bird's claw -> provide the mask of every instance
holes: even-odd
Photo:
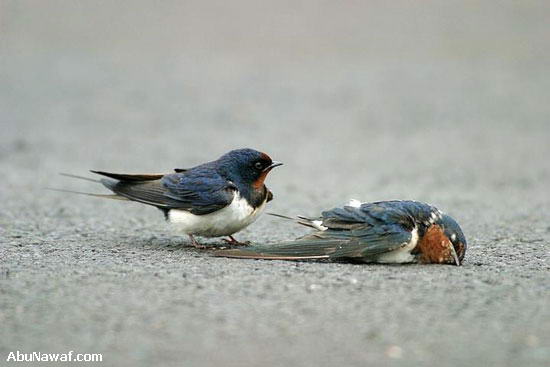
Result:
[[[230,245],[235,246],[248,246],[251,244],[250,241],[242,242],[238,241],[234,238],[231,236],[230,235],[228,239],[221,239],[225,242]]]
[[[191,245],[195,248],[200,249],[206,249],[207,247],[206,245],[202,245],[196,241],[196,240],[193,235],[188,235],[191,241]]]

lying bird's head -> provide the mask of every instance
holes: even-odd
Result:
[[[458,223],[451,217],[445,214],[440,214],[435,222],[427,228],[419,244],[420,256],[421,262],[428,263],[436,263],[461,265],[466,251],[467,245],[466,239]]]

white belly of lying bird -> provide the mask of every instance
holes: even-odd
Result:
[[[243,198],[236,192],[230,205],[211,213],[203,215],[196,215],[184,210],[173,209],[168,212],[168,221],[172,224],[175,229],[184,233],[205,237],[215,237],[228,236],[241,230],[251,224],[261,215],[265,208],[265,200],[259,207],[254,208]]]
[[[375,262],[388,264],[393,263],[410,263],[415,261],[416,259],[415,255],[411,254],[412,250],[416,247],[419,239],[418,233],[418,229],[414,228],[411,233],[411,240],[407,243],[401,247],[395,250],[378,256]]]

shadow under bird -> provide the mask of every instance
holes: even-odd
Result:
[[[315,229],[315,232],[295,240],[268,245],[255,246],[239,249],[222,250],[215,252],[216,256],[240,258],[283,260],[297,260],[318,259],[341,260],[370,263],[418,263],[425,264],[432,263],[461,265],[465,254],[467,244],[464,234],[455,220],[431,205],[414,201],[387,201],[368,203],[362,203],[353,199],[345,206],[322,212],[321,217],[313,219],[298,216],[298,223]],[[294,219],[274,214],[287,219]]]
[[[273,161],[267,154],[251,149],[238,149],[226,153],[218,159],[189,169],[175,169],[175,173],[163,174],[125,174],[96,171],[91,172],[107,177],[98,181],[72,175],[67,176],[99,182],[115,194],[107,195],[81,193],[94,196],[134,201],[153,206],[163,211],[167,221],[171,223],[180,231],[188,235],[194,247],[201,247],[193,236],[212,237],[228,236],[227,242],[233,244],[242,244],[231,236],[253,223],[263,212],[267,203],[273,199],[273,193],[263,184],[269,172],[283,163]]]

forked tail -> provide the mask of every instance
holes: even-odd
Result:
[[[130,200],[122,196],[115,194],[101,194],[85,192],[65,189],[53,188],[44,188],[47,190],[66,193],[76,194],[108,199],[121,200]],[[67,177],[74,178],[91,182],[98,183],[102,184],[106,186],[104,180],[97,180],[87,177],[66,173],[60,173],[60,175]]]

